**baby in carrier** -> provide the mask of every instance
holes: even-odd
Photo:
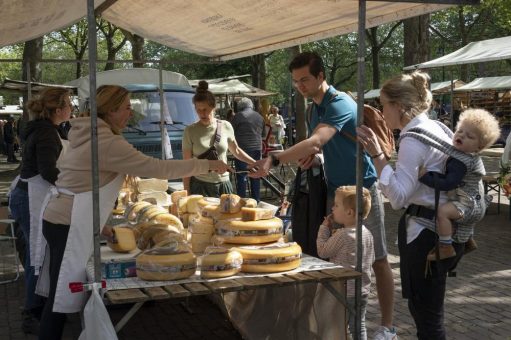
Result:
[[[430,136],[440,147],[446,153],[450,156],[447,160],[445,173],[427,172],[423,168],[419,174],[421,183],[441,191],[450,191],[448,195],[449,201],[439,206],[437,212],[437,231],[439,238],[439,259],[445,259],[456,255],[452,242],[453,228],[453,220],[457,225],[456,236],[458,242],[467,242],[466,249],[472,250],[477,248],[472,238],[474,225],[483,218],[488,204],[483,190],[482,177],[485,173],[484,166],[480,156],[480,152],[490,147],[496,141],[500,134],[498,122],[488,111],[480,109],[468,109],[461,114],[453,138],[452,147],[436,136]],[[428,255],[428,260],[432,261],[436,260],[436,252],[434,248]]]

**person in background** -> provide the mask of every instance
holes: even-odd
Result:
[[[215,114],[216,100],[214,96],[208,89],[208,83],[205,81],[200,81],[193,99],[193,103],[199,118],[199,121],[186,127],[184,131],[182,144],[183,152],[183,157],[185,160],[195,158],[215,158],[227,163],[227,151],[229,150],[235,158],[240,160],[249,164],[253,164],[256,161],[239,147],[236,141],[232,125],[226,121],[215,118]],[[212,173],[214,172],[192,176],[186,176],[183,180],[184,188],[191,194],[200,194],[204,196],[215,197],[220,197],[221,194],[228,194],[233,193],[233,190],[228,173]]]
[[[232,122],[233,118],[234,118],[235,114],[234,110],[231,108],[230,107],[227,111],[226,118],[227,121]]]
[[[14,151],[15,146],[16,138],[14,126],[14,118],[10,115],[3,127],[3,136],[7,151],[7,163],[19,163],[19,160],[15,156],[15,149]]]
[[[3,128],[5,124],[6,121],[2,120],[0,120],[0,153],[4,155],[7,155],[7,148],[4,139]]]
[[[453,236],[453,245],[457,255],[441,261],[430,262],[430,271],[426,271],[427,267],[427,256],[438,240],[435,231],[435,193],[433,189],[419,182],[419,172],[421,167],[429,171],[443,172],[447,157],[445,153],[412,137],[402,137],[399,142],[398,158],[394,170],[382,153],[376,136],[372,130],[363,125],[357,129],[358,140],[369,154],[374,155],[373,161],[379,176],[379,185],[383,193],[389,201],[393,209],[407,208],[399,223],[398,238],[402,293],[404,298],[408,300],[408,307],[416,325],[418,339],[446,339],[444,320],[444,304],[447,272],[454,267],[463,254],[464,243],[468,239],[458,239],[457,235]],[[427,131],[450,144],[451,139],[440,125],[428,117],[432,96],[429,90],[429,75],[419,72],[397,76],[385,82],[380,92],[380,100],[383,106],[383,115],[389,128],[401,130],[402,135],[412,128],[420,128]],[[440,192],[440,204],[446,203],[446,192]]]
[[[285,130],[286,126],[283,117],[279,114],[279,110],[277,106],[273,105],[272,105],[270,109],[270,114],[268,115],[268,119],[272,130],[272,134],[273,134],[275,138],[276,144],[281,144],[282,142],[282,138],[283,138],[285,134]]]
[[[74,119],[69,134],[69,148],[58,160],[59,175],[55,184],[58,192],[49,196],[49,202],[44,209],[43,222],[43,235],[49,247],[49,271],[41,274],[37,289],[43,291],[48,288],[49,293],[41,318],[39,340],[57,340],[61,339],[66,317],[64,313],[74,313],[82,310],[86,297],[86,293],[70,293],[69,282],[86,282],[86,266],[93,246],[91,136],[91,119],[86,111],[82,116]],[[132,114],[129,91],[122,87],[113,85],[104,85],[97,88],[97,120],[100,215],[100,226],[104,225],[113,208],[124,179],[126,175],[171,179],[211,172],[222,173],[233,170],[224,162],[220,161],[191,159],[187,160],[162,160],[148,156],[137,150],[123,138],[122,132]],[[112,237],[111,230],[103,227],[102,234]],[[40,279],[48,276],[50,281]]]
[[[356,259],[357,246],[356,237],[357,228],[356,221],[356,186],[344,186],[337,188],[335,195],[335,199],[331,214],[326,217],[319,229],[317,239],[317,247],[319,256],[345,268],[350,268],[355,269],[357,260]],[[365,324],[365,317],[371,283],[371,269],[375,258],[372,233],[362,224],[362,272],[361,317],[361,333],[359,339],[363,340],[367,340],[367,332]],[[350,309],[348,309],[348,322],[349,332],[353,335],[355,331],[355,315],[351,312],[355,307],[355,281],[350,279],[347,283],[347,299]],[[362,214],[364,218],[368,216],[371,206],[371,199],[370,192],[363,187]],[[334,222],[341,227],[334,229]]]
[[[257,162],[254,166],[258,168],[257,172],[248,176],[260,176],[267,175],[271,166],[277,166],[281,163],[297,161],[302,170],[320,166],[320,157],[317,155],[321,150],[323,154],[328,193],[325,213],[328,213],[333,205],[335,189],[340,186],[356,184],[356,164],[357,160],[356,143],[342,134],[341,131],[345,131],[352,135],[356,135],[357,115],[357,106],[353,99],[346,93],[337,91],[334,87],[327,84],[324,65],[320,56],[314,52],[303,52],[295,57],[288,67],[292,77],[293,84],[303,96],[312,100],[308,138],[279,153],[272,154],[268,157]],[[375,273],[377,292],[381,315],[381,323],[374,335],[374,339],[397,339],[396,331],[393,325],[394,295],[394,283],[391,268],[387,258],[387,252],[385,231],[383,198],[378,187],[376,171],[370,159],[379,157],[384,154],[380,152],[363,155],[362,165],[363,184],[371,193],[372,208],[364,224],[371,232],[374,240],[375,258],[373,269]]]
[[[68,120],[71,112],[70,103],[70,94],[67,89],[46,89],[38,96],[28,102],[27,107],[33,119],[26,124],[22,138],[25,142],[23,146],[23,160],[21,166],[20,177],[14,189],[10,194],[9,205],[12,216],[20,226],[22,231],[25,245],[25,260],[24,264],[25,276],[25,303],[22,314],[22,331],[27,334],[37,334],[39,329],[39,321],[44,303],[43,299],[35,293],[37,278],[34,267],[36,267],[33,241],[40,232],[39,220],[42,201],[50,184],[54,185],[59,172],[56,164],[63,147],[61,138],[58,132],[58,125]]]
[[[235,136],[240,148],[244,150],[252,159],[257,160],[261,159],[262,147],[262,139],[264,132],[265,123],[263,118],[258,112],[254,111],[254,107],[253,103],[249,98],[243,97],[238,101],[237,106],[238,111],[231,122],[234,130]],[[236,177],[236,186],[237,194],[242,197],[246,197],[247,172],[247,163],[236,158],[235,167],[237,172]],[[260,179],[256,178],[250,178],[251,197],[260,202]]]

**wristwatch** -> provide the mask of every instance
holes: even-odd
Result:
[[[272,166],[275,167],[279,166],[280,165],[280,161],[279,160],[275,155],[271,154],[270,155],[272,163]]]

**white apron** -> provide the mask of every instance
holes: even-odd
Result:
[[[35,275],[39,275],[41,267],[42,267],[46,249],[46,241],[42,234],[42,224],[44,209],[52,195],[50,189],[55,186],[43,179],[41,175],[37,175],[26,180],[22,180],[28,182],[29,211],[30,213],[30,265],[34,267]],[[69,141],[61,139],[62,149],[59,158],[65,153],[68,148]]]
[[[58,189],[59,192],[73,195],[74,197],[70,226],[65,249],[57,283],[53,312],[66,313],[73,313],[81,311],[86,301],[88,294],[85,292],[75,293],[71,293],[69,286],[69,282],[87,282],[86,267],[88,260],[92,253],[93,249],[93,224],[92,201],[92,191],[76,194],[71,193],[64,189]],[[124,180],[124,175],[119,174],[115,179],[106,185],[100,188],[99,192],[100,200],[100,227],[104,226],[114,206],[116,198]],[[49,261],[45,258],[42,272],[39,278],[38,283],[37,291],[48,296],[49,278]]]

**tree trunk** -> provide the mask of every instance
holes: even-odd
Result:
[[[143,37],[133,34],[131,39],[130,40],[132,47],[132,56],[133,60],[143,60],[144,58],[144,49],[143,51],[145,41]],[[133,66],[135,68],[143,68],[144,64],[142,63],[134,63]]]
[[[295,120],[296,138],[295,143],[299,142],[307,138],[307,132],[305,120],[306,104],[306,99],[294,88],[294,96]],[[301,52],[301,46],[296,46],[288,49],[289,53],[290,61],[297,55]]]
[[[429,58],[429,31],[430,15],[428,14],[404,20],[404,65],[408,66],[427,61]]]
[[[379,52],[380,48],[378,43],[377,34],[377,27],[372,27],[374,28],[370,28],[370,33],[369,37],[371,49],[372,65],[372,89],[378,89],[380,85],[379,57]]]
[[[43,42],[43,37],[41,37],[25,42],[23,53],[22,76],[22,80],[28,81],[28,73],[27,64],[29,64],[30,70],[30,77],[31,81],[41,81],[42,76],[42,72],[40,62],[42,58]],[[25,105],[28,101],[28,93],[23,93],[23,119],[25,122],[29,120],[29,115]]]
[[[113,42],[111,41],[113,38],[112,36],[109,40],[109,38],[105,38],[107,39],[107,60],[115,60],[116,56],[116,53]],[[107,62],[105,66],[104,71],[113,70],[115,65],[114,64],[113,62]]]

